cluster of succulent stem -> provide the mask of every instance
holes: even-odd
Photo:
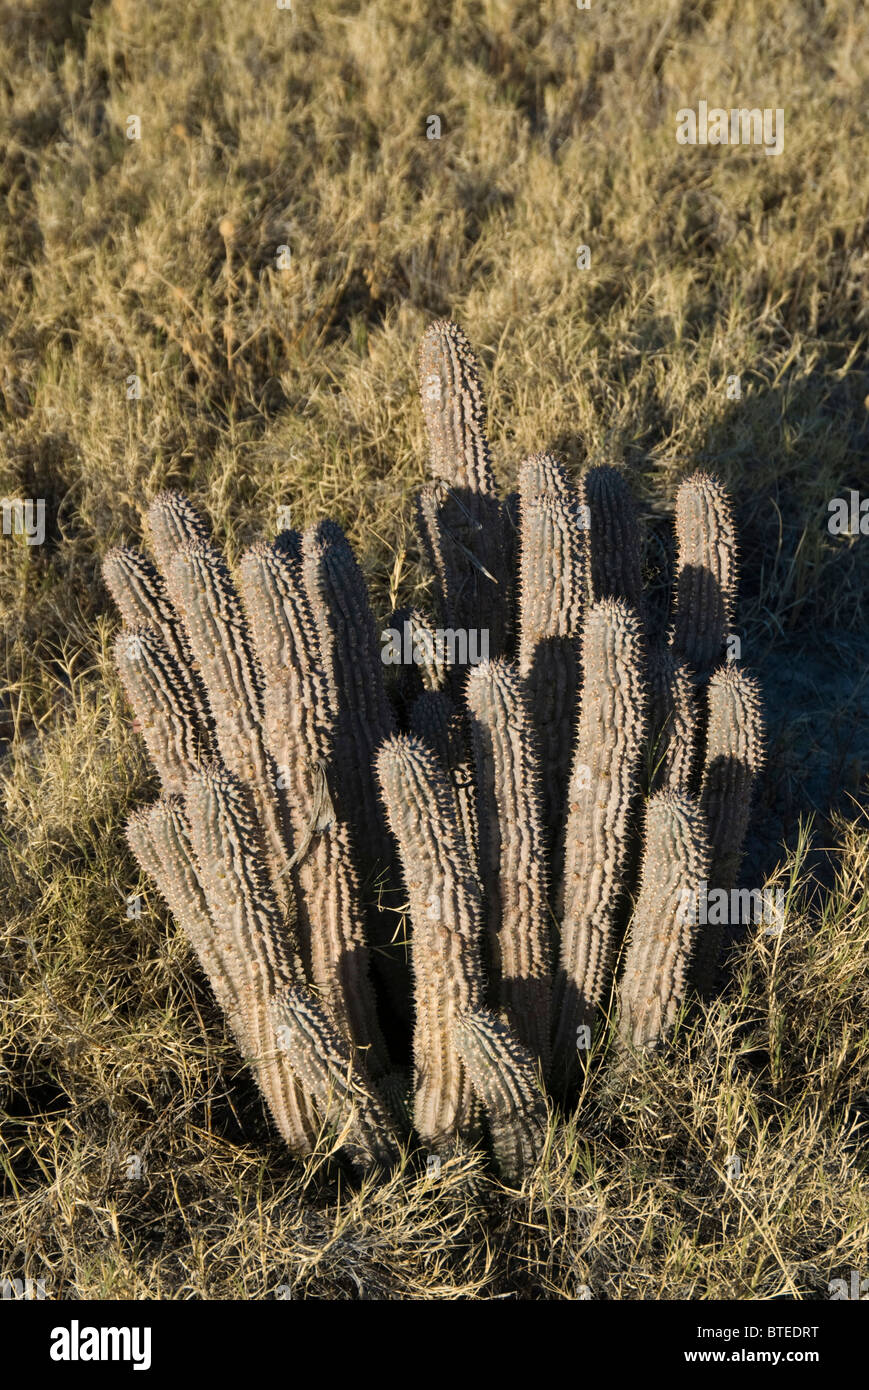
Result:
[[[308,1155],[328,1136],[357,1169],[388,1168],[414,1131],[429,1153],[449,1153],[487,1138],[504,1177],[518,1181],[538,1159],[547,1132],[547,1096],[569,1097],[595,1026],[611,1018],[620,1048],[654,1045],[666,1035],[690,991],[715,986],[721,929],[698,926],[683,910],[686,892],[735,887],[763,740],[757,683],[724,657],[736,586],[735,536],[727,494],[716,478],[699,473],[684,479],[676,499],[677,557],[672,621],[666,632],[651,631],[644,601],[641,537],[628,483],[619,469],[594,466],[574,481],[556,457],[539,453],[520,464],[518,493],[501,502],[491,463],[479,366],[461,329],[443,320],[426,331],[420,353],[420,388],[430,448],[430,483],[418,501],[420,540],[436,581],[436,613],[406,610],[387,620],[411,634],[424,657],[389,680],[365,580],[342,529],[331,520],[251,546],[231,574],[202,515],[178,492],[157,495],[147,514],[153,560],[126,546],[107,554],[103,573],[125,623],[115,646],[118,669],[163,791],[128,821],[128,843],[186,934],[288,1147]],[[430,638],[440,626],[488,633],[489,657],[465,669],[445,662]]]

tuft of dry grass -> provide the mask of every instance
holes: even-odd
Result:
[[[722,0],[714,6],[631,0],[618,7],[461,0],[448,11],[429,0],[233,5],[31,0],[6,9],[0,29],[0,257],[0,495],[45,499],[45,544],[0,535],[0,891],[5,908],[0,959],[0,1276],[45,1278],[50,1296],[91,1298],[596,1299],[827,1298],[827,1282],[869,1262],[866,1126],[869,1108],[867,538],[829,535],[827,502],[866,485],[867,405],[867,16],[856,0]],[[599,1036],[576,1115],[554,1115],[545,1159],[522,1191],[502,1188],[480,1158],[455,1158],[433,1174],[413,1152],[384,1186],[355,1188],[329,1156],[330,1137],[306,1166],[284,1156],[187,947],[129,858],[120,830],[153,785],[108,657],[114,621],[98,568],[109,545],[140,540],[145,502],[162,486],[183,486],[212,516],[232,555],[290,508],[296,526],[330,513],[349,528],[381,613],[426,593],[409,501],[425,470],[414,376],[417,339],[432,315],[456,316],[481,350],[489,390],[496,469],[506,489],[524,453],[555,448],[570,464],[623,461],[649,527],[648,578],[661,591],[671,539],[666,516],[680,478],[700,464],[718,471],[733,492],[743,548],[739,617],[744,661],[761,672],[768,693],[771,749],[748,855],[753,884],[780,883],[790,896],[783,935],[753,929],[735,948],[730,988],[705,1011],[687,1015],[667,1049],[616,1073]],[[699,102],[785,108],[785,153],[677,146],[674,111]],[[426,139],[428,115],[441,116],[441,140]]]

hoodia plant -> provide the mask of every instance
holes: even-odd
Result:
[[[187,936],[285,1141],[296,1155],[309,1154],[327,1134],[360,1170],[391,1165],[412,1128],[430,1153],[488,1141],[504,1176],[517,1181],[538,1158],[546,1129],[547,1099],[568,1100],[594,1026],[610,1020],[619,1052],[658,1044],[691,994],[714,988],[722,939],[684,907],[701,886],[729,890],[736,884],[763,732],[758,684],[724,656],[736,589],[736,544],[729,500],[716,478],[697,472],[677,490],[674,608],[667,632],[653,630],[644,600],[641,540],[630,491],[620,470],[595,466],[575,480],[555,457],[539,453],[520,464],[517,493],[502,502],[493,479],[479,366],[461,329],[445,320],[428,328],[420,352],[420,388],[429,441],[431,482],[417,502],[421,541],[436,580],[437,612],[394,615],[420,658],[390,681],[362,572],[341,528],[331,521],[254,544],[231,574],[198,511],[178,492],[156,496],[147,515],[153,559],[123,546],[105,556],[104,575],[125,622],[116,647],[117,667],[163,789],[157,802],[132,814],[127,833],[132,850]],[[451,663],[432,636],[443,629],[486,631],[489,657],[467,668]]]

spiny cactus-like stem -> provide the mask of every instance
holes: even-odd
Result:
[[[444,691],[427,691],[422,693],[413,704],[410,716],[411,731],[425,741],[437,754],[446,769],[451,770],[457,757],[463,755],[463,750],[457,740],[457,711],[450,697]]]
[[[540,768],[539,753],[524,685],[517,666],[502,659],[476,665],[467,677],[466,696],[477,765],[481,827],[481,870],[483,879],[492,972],[491,991],[520,1042],[540,1061],[544,1076],[548,1069],[550,1046],[551,969],[547,891],[547,857],[540,801]]]
[[[575,755],[571,775],[566,838],[560,966],[556,976],[554,1006],[557,1030],[552,1057],[557,1074],[563,1081],[571,1080],[577,1065],[577,1028],[589,1024],[603,1002],[615,940],[616,914],[630,851],[630,812],[639,787],[645,724],[644,675],[644,642],[640,617],[623,600],[607,599],[594,604],[584,620],[582,636],[582,668],[584,672]]]
[[[424,418],[429,441],[431,474],[451,486],[494,497],[496,490],[486,435],[486,407],[477,359],[464,332],[451,320],[438,320],[429,325],[421,341],[419,353],[419,380]]]
[[[641,616],[643,612],[642,570],[642,553],[635,505],[626,479],[618,469],[605,465],[588,469],[582,478],[582,499],[588,510],[588,586],[590,597],[596,601],[609,597],[625,599]]]
[[[505,635],[509,581],[505,563],[504,515],[498,499],[486,435],[486,409],[477,360],[464,333],[455,323],[443,319],[430,325],[421,342],[419,361],[420,390],[429,444],[430,474],[441,486],[435,504],[422,513],[426,529],[434,528],[428,539],[429,552],[440,553],[444,563],[445,594],[451,623],[462,629],[481,628],[489,632],[490,652],[499,653]]]
[[[303,540],[303,572],[331,700],[336,712],[334,755],[340,782],[338,789],[339,809],[353,827],[354,838],[365,872],[381,871],[392,859],[373,773],[373,760],[378,746],[395,731],[395,721],[385,693],[380,645],[364,579],[342,529],[333,522],[323,522],[305,533]]]
[[[424,553],[439,582],[442,620],[447,628],[460,631],[483,634],[493,656],[502,649],[507,628],[509,598],[513,590],[506,572],[502,543],[493,538],[503,534],[503,519],[497,499],[461,492],[439,481],[422,490],[418,502],[417,519]]]
[[[169,562],[166,574],[169,595],[183,618],[193,656],[198,661],[215,721],[216,739],[221,757],[227,768],[250,787],[264,832],[273,886],[288,918],[295,919],[287,839],[287,828],[277,790],[277,772],[263,735],[262,675],[254,655],[248,625],[236,589],[221,556],[209,542],[200,540],[182,545]]]
[[[366,1062],[373,1077],[384,1073],[389,1063],[377,1019],[358,883],[348,825],[338,817],[331,790],[336,716],[321,663],[316,628],[303,583],[300,548],[287,538],[278,546],[261,543],[246,551],[239,565],[241,589],[265,679],[264,700],[266,737],[286,788],[294,842],[294,875],[298,890],[299,926],[315,983],[336,1027],[358,1048],[367,1050]]]
[[[216,761],[192,771],[185,788],[185,805],[202,885],[212,909],[232,924],[238,955],[255,963],[262,973],[271,995],[279,985],[305,981],[298,948],[280,911],[265,866],[263,836],[250,794],[244,783]]]
[[[241,1002],[246,1036],[250,1039],[260,1084],[282,1133],[298,1152],[309,1152],[318,1127],[315,1111],[277,1046],[270,1014],[270,1002],[281,987],[305,983],[297,943],[292,939],[268,876],[262,835],[250,794],[244,783],[217,762],[197,769],[188,780],[185,796],[185,809],[200,880],[213,919],[232,932],[226,950]]]
[[[520,513],[521,504],[519,491],[515,490],[507,494],[503,502],[507,536],[505,547],[506,561],[511,574],[515,573],[518,568]]]
[[[194,657],[200,666],[216,722],[221,755],[228,765],[239,764],[246,768],[236,775],[253,776],[253,769],[245,767],[250,756],[248,725],[258,724],[262,714],[261,676],[252,652],[249,632],[243,611],[228,570],[220,554],[207,542],[198,541],[185,545],[174,554],[167,567],[167,582],[172,600],[183,618]]]
[[[177,491],[167,490],[157,495],[150,505],[148,513],[148,529],[152,549],[159,568],[165,577],[177,551],[186,545],[198,543],[211,544],[211,531],[207,521],[195,507],[187,496]]]
[[[103,577],[125,623],[131,627],[144,623],[159,628],[163,622],[174,624],[177,619],[166,592],[164,581],[154,565],[147,557],[133,547],[117,546],[107,551],[102,564]]]
[[[652,771],[650,789],[689,793],[695,760],[698,731],[694,684],[687,666],[675,659],[671,648],[658,646],[651,652],[649,662],[650,712]]]
[[[318,756],[327,752],[334,734],[335,714],[320,656],[317,633],[304,585],[302,570],[302,536],[299,532],[285,531],[272,542],[260,541],[248,548],[240,558],[237,569],[239,589],[264,686],[275,671],[286,672],[294,702],[300,706],[294,713],[293,728],[294,745],[300,757],[310,753],[308,738],[312,739]]]
[[[675,793],[661,792],[650,799],[647,806],[640,888],[629,933],[623,977],[619,986],[620,1036],[637,1047],[655,1044],[673,1023],[685,995],[692,954],[697,934],[697,901],[701,883],[708,878],[710,854],[703,814],[694,799]]]
[[[696,472],[680,484],[676,499],[677,564],[672,647],[676,660],[686,662],[701,680],[705,679],[719,659],[731,623],[737,582],[736,541],[729,498],[721,482],[711,475]]]
[[[133,628],[124,628],[116,640],[114,651],[116,665],[150,755],[165,790],[171,793],[183,793],[187,776],[202,754],[199,725],[188,685],[162,637],[154,628],[141,624]]]
[[[503,502],[504,566],[508,579],[504,643],[504,651],[513,651],[517,644],[519,623],[518,616],[519,600],[518,596],[519,580],[520,529],[520,498],[518,490],[508,493]]]
[[[400,948],[393,945],[389,915],[378,909],[393,906],[400,873],[377,787],[373,764],[378,746],[396,730],[396,721],[386,696],[381,648],[364,578],[341,527],[327,520],[306,532],[303,538],[303,571],[305,586],[316,627],[330,699],[336,712],[333,791],[338,817],[349,825],[363,887],[369,902],[368,920],[378,976],[399,1019],[405,1016],[408,988],[407,965]]]
[[[709,824],[713,852],[711,880],[716,886],[732,886],[737,880],[744,838],[748,822],[752,785],[762,763],[764,734],[762,703],[758,680],[733,665],[726,665],[713,674],[707,689],[709,714],[701,802]]]
[[[714,673],[707,686],[708,718],[705,758],[700,800],[707,824],[712,848],[709,876],[709,888],[730,892],[737,884],[744,840],[748,824],[753,784],[762,763],[764,738],[762,702],[758,681],[732,665],[726,665]],[[721,950],[723,931],[721,924],[707,923],[700,935],[692,975],[700,994],[706,994],[713,988]]]
[[[579,677],[578,664],[579,633],[585,597],[585,547],[579,498],[561,464],[551,456],[543,454],[526,459],[520,467],[520,551],[519,562],[520,624],[518,654],[519,668],[527,683],[540,744],[544,817],[551,851],[556,848],[564,831],[564,811],[573,742]]]
[[[413,929],[412,952],[416,1014],[414,1041],[415,1078],[414,1124],[422,1139],[434,1148],[451,1145],[456,1137],[472,1140],[477,1131],[473,1090],[455,1047],[451,1026],[457,1012],[471,1012],[484,1006],[481,950],[482,914],[478,882],[470,864],[446,774],[433,751],[413,736],[395,735],[382,746],[376,763],[390,823],[400,851]]]
[[[133,813],[127,822],[126,835],[129,844],[142,869],[152,878],[170,911],[191,944],[208,979],[218,1004],[224,1012],[244,1056],[250,1058],[251,1042],[247,1035],[236,978],[226,962],[233,960],[221,945],[221,932],[212,922],[200,880],[181,798],[164,796],[158,801]]]
[[[478,829],[475,776],[471,757],[466,742],[464,720],[448,695],[442,691],[424,691],[415,702],[411,710],[410,723],[411,732],[417,735],[435,751],[449,774],[449,779],[454,793],[459,823],[463,831],[471,867],[478,863]]]
[[[389,1166],[396,1161],[398,1154],[390,1120],[382,1103],[354,1058],[346,1042],[308,988],[296,987],[282,989],[271,1004],[271,1016],[279,1046],[285,1050],[292,1068],[307,1092],[314,1097],[326,1124],[337,1125],[341,1132],[340,1141],[354,1165],[363,1170]]]
[[[126,625],[131,628],[145,624],[159,632],[187,689],[199,728],[199,737],[204,755],[208,751],[212,722],[204,690],[193,668],[193,662],[182,624],[169,599],[164,580],[155,567],[142,553],[130,547],[118,546],[107,552],[102,565],[103,577]]]
[[[451,568],[451,554],[445,546],[439,523],[439,511],[444,491],[444,484],[432,483],[423,487],[415,499],[417,533],[427,565],[437,581],[436,585],[438,609],[437,616],[442,626],[453,626],[455,622],[455,594],[458,587],[458,576],[454,575]]]
[[[485,1108],[494,1153],[503,1176],[510,1181],[520,1180],[539,1158],[545,1136],[546,1108],[535,1059],[504,1023],[486,1009],[457,1014],[453,1026],[455,1047]]]
[[[241,922],[250,909],[250,895],[240,893],[216,860],[221,836],[213,837],[207,853],[201,825],[194,828],[178,798],[163,798],[148,810],[130,819],[127,838],[142,867],[151,875],[196,952],[247,1061],[268,1104],[281,1135],[292,1151],[300,1156],[310,1152],[320,1123],[308,1096],[276,1045],[269,1010],[270,993],[286,970],[279,944],[258,956],[248,948]],[[196,794],[213,779],[220,784],[225,774],[207,771],[193,775],[192,795],[202,811],[204,799]],[[244,854],[252,858],[255,839],[246,826]],[[277,935],[281,928],[276,908],[271,908],[272,926]],[[250,917],[247,925],[257,934],[256,918]],[[268,891],[259,889],[268,912]]]
[[[521,503],[535,497],[553,494],[564,499],[571,507],[576,508],[580,505],[580,497],[572,483],[565,465],[553,454],[542,451],[528,456],[520,462],[518,475],[519,489],[515,494],[517,509],[517,525],[521,517]],[[582,597],[576,598],[572,585],[566,600],[582,603]],[[580,529],[584,529],[581,518],[577,518]]]

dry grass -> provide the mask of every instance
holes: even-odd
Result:
[[[830,536],[826,502],[866,483],[869,151],[864,140],[869,23],[858,1],[629,2],[618,7],[461,0],[451,8],[421,1],[275,6],[33,0],[5,8],[0,33],[3,219],[0,223],[0,495],[45,498],[48,534],[42,547],[0,537],[2,822],[2,1274],[40,1278],[61,1297],[233,1297],[404,1298],[715,1298],[826,1297],[828,1280],[869,1265],[865,1123],[869,1104],[867,585],[869,539]],[[423,588],[409,497],[424,475],[422,424],[414,393],[415,343],[432,315],[456,316],[480,347],[489,385],[496,466],[507,487],[524,452],[553,446],[571,462],[624,460],[652,529],[650,580],[663,573],[669,533],[663,518],[679,478],[699,463],[716,468],[733,488],[743,545],[742,652],[769,689],[772,749],[750,853],[756,883],[775,875],[793,891],[786,933],[743,942],[730,989],[705,1015],[689,1017],[666,1051],[614,1076],[601,1038],[577,1117],[555,1117],[546,1161],[524,1191],[503,1191],[481,1161],[462,1159],[427,1177],[417,1154],[384,1187],[357,1191],[323,1153],[303,1168],[285,1159],[185,944],[125,852],[122,821],[152,785],[106,654],[115,622],[98,571],[110,544],[140,538],[143,503],[162,485],[182,486],[208,509],[233,554],[289,505],[297,525],[329,512],[349,527],[382,612]],[[786,108],[784,155],[677,146],[674,110],[699,101]],[[441,116],[442,140],[425,139],[426,116]],[[815,813],[812,854],[796,822]],[[143,893],[141,917],[125,918],[125,899]],[[142,139],[125,139],[127,116],[141,117]],[[578,244],[591,246],[591,269],[576,269]],[[127,1154],[143,1158],[142,1176],[127,1178]],[[142,399],[127,400],[125,380],[140,377]],[[742,399],[726,397],[731,374],[742,376]]]

